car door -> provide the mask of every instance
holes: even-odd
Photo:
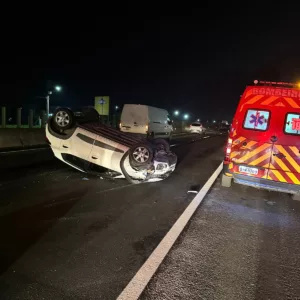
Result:
[[[63,157],[66,162],[82,170],[86,170],[88,166],[89,155],[90,155],[96,136],[96,134],[78,127],[70,138],[63,140],[61,144],[61,152]]]
[[[273,135],[274,141],[268,178],[275,181],[280,182],[300,185],[300,109],[291,108],[285,111],[282,107],[280,111],[277,111],[276,118],[277,121],[276,126],[276,130]]]
[[[95,136],[95,141],[91,150],[88,158],[89,162],[96,166],[105,168],[119,172],[121,172],[120,163],[121,160],[126,151],[128,151],[128,147],[119,143],[115,141],[110,138],[105,137],[99,134]]]
[[[271,139],[270,122],[272,117],[270,110],[250,108],[243,112],[243,113],[238,124],[234,124],[234,131],[231,151],[230,156],[230,160],[234,163],[233,170],[236,173],[249,176],[253,176],[259,178],[267,178],[270,163],[273,144]]]

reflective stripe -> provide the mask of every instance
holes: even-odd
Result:
[[[272,96],[270,97],[261,103],[263,105],[268,105],[277,99],[279,98],[275,96]]]
[[[257,165],[267,159],[270,158],[270,151],[268,151],[268,152],[254,160],[255,161],[250,162],[249,165],[253,165],[253,166]],[[269,166],[269,163],[268,163],[266,168],[270,167]]]
[[[257,148],[257,149],[247,153],[247,154],[240,158],[239,160],[244,161],[248,160],[259,153],[265,150],[266,148],[270,147],[270,144],[262,144],[262,145]]]
[[[280,152],[285,155],[287,160],[294,168],[297,173],[300,173],[300,167],[297,163],[284,148],[284,147],[280,145],[276,145],[275,148]]]
[[[286,176],[290,176],[289,177],[294,183],[299,185],[300,183],[300,182],[296,176],[292,173],[290,172],[285,173],[288,175]]]
[[[300,108],[299,106],[292,98],[284,97],[284,98],[290,105],[291,106],[294,108]]]
[[[283,182],[287,182],[283,176],[282,176],[278,170],[272,170],[268,172],[271,172],[275,175],[278,180],[279,181]]]
[[[286,166],[282,160],[277,157],[274,157],[275,162],[276,162],[283,171],[287,171],[290,172],[290,169]]]

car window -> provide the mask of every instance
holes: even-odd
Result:
[[[300,114],[298,113],[287,113],[285,122],[284,131],[287,134],[291,134],[300,135]]]
[[[196,123],[192,123],[192,126],[200,126],[202,124]]]
[[[255,130],[264,131],[267,129],[269,122],[270,116],[270,112],[268,111],[262,110],[248,109],[246,113],[244,123],[244,128],[246,129],[250,129]]]

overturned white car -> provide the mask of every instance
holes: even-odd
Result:
[[[159,139],[149,140],[145,138],[136,137],[99,123],[99,114],[94,109],[86,109],[79,113],[74,113],[70,110],[66,108],[59,108],[48,121],[46,128],[46,135],[55,156],[69,165],[83,172],[88,172],[98,166],[114,171],[125,177],[129,182],[134,183],[157,181],[167,178],[174,170],[177,162],[177,156],[170,151],[170,146],[165,140]]]

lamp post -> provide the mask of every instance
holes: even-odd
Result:
[[[52,94],[52,91],[48,91],[48,93],[46,97],[46,112],[47,118],[49,117],[50,105],[50,94]]]
[[[50,95],[52,94],[52,90],[49,90],[46,97],[46,112],[47,118],[49,117],[50,109]],[[62,86],[58,86],[58,85],[53,88],[58,92],[60,92],[62,88],[60,87]]]

